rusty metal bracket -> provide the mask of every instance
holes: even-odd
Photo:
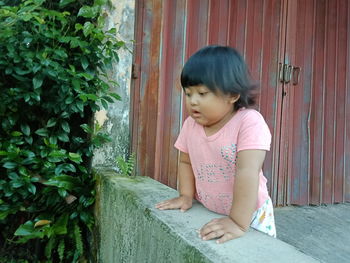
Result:
[[[284,71],[283,77],[284,83],[287,84],[289,83],[291,79],[293,66],[289,65],[290,64],[285,64],[284,66],[283,73]]]
[[[299,83],[300,75],[301,68],[299,67],[293,67],[292,79],[293,79],[292,81],[293,85],[297,85]]]
[[[292,84],[296,86],[299,82],[299,74],[301,70],[301,68],[299,67],[295,67],[289,64],[287,64],[279,63],[279,74],[278,72],[279,81],[285,84],[288,84],[292,79]]]

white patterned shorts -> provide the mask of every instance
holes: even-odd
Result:
[[[273,237],[276,237],[276,232],[274,216],[273,210],[273,206],[272,202],[270,198],[268,198],[260,208],[254,212],[250,226],[255,229],[259,231],[267,234]]]

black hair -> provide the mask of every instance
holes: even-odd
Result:
[[[182,70],[181,77],[181,82],[183,89],[192,86],[205,85],[210,90],[215,93],[219,90],[226,95],[240,95],[239,100],[234,105],[234,109],[237,110],[243,107],[247,107],[255,105],[255,99],[257,86],[252,84],[249,72],[245,62],[243,58],[238,51],[233,48],[225,46],[218,46],[207,46],[201,49],[191,56],[185,64]]]

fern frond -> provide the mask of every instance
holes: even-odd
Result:
[[[116,160],[118,169],[121,174],[125,176],[128,174],[128,166],[126,161],[120,156],[118,156]]]
[[[62,238],[59,243],[57,250],[59,257],[61,263],[64,257],[65,247],[65,245],[64,238]]]
[[[74,226],[74,236],[76,248],[79,255],[82,255],[83,253],[83,244],[82,237],[80,229],[78,225],[78,223],[77,222]]]
[[[56,236],[53,235],[49,240],[45,248],[45,255],[47,259],[53,258],[52,257],[52,249],[56,246],[57,240],[56,241]]]
[[[135,153],[132,153],[129,158],[127,162],[128,168],[128,175],[132,175],[134,170],[136,158],[135,157]]]
[[[124,176],[131,176],[134,170],[136,157],[135,159],[135,153],[132,153],[127,160],[120,156],[119,155],[116,159],[117,167],[120,173]]]

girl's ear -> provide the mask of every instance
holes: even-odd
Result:
[[[239,100],[240,96],[240,94],[235,94],[237,95],[231,95],[229,99],[229,102],[233,104]]]

